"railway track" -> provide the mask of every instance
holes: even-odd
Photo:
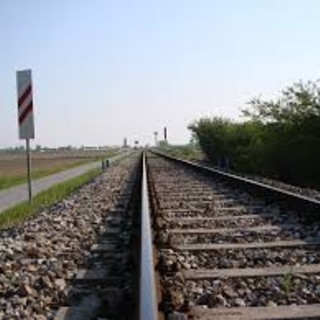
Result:
[[[218,320],[255,319],[320,319],[320,228],[316,218],[320,211],[320,202],[255,182],[147,151],[142,157],[134,154],[108,170],[74,195],[19,227],[2,232],[0,239],[0,294],[0,319],[110,320],[117,319],[163,320],[212,319]]]
[[[147,158],[149,183],[154,221],[154,238],[157,255],[156,267],[158,274],[158,284],[160,288],[159,307],[165,319],[219,319],[320,319],[320,226],[314,215],[320,214],[320,202],[295,195],[227,174],[223,175],[188,163],[149,154]]]

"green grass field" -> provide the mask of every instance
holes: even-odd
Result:
[[[14,207],[0,213],[0,229],[4,229],[22,222],[29,218],[41,210],[54,204],[60,201],[75,191],[80,187],[91,180],[98,175],[102,171],[99,169],[94,169],[82,175],[72,179],[66,182],[58,184],[52,187],[47,190],[40,193],[33,198],[32,204],[25,202],[18,205]]]

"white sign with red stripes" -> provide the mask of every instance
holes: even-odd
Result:
[[[19,135],[20,139],[34,139],[34,125],[33,106],[32,87],[32,83],[31,70],[24,70],[22,71],[17,71],[17,83],[18,105],[18,113]]]

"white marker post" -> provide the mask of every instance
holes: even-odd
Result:
[[[18,107],[18,114],[19,136],[20,139],[26,139],[26,151],[27,161],[28,183],[28,188],[29,202],[32,203],[32,195],[31,172],[31,167],[30,144],[30,139],[34,139],[34,125],[33,108],[32,85],[31,70],[25,70],[21,71],[17,71],[17,85]]]

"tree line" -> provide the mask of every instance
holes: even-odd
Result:
[[[239,172],[258,174],[305,186],[320,187],[320,85],[319,81],[300,82],[295,83],[282,91],[277,99],[264,100],[260,98],[255,98],[250,101],[247,108],[242,111],[245,121],[233,121],[229,119],[218,117],[200,119],[191,124],[189,128],[197,139],[202,149],[212,163],[219,166],[229,168]]]

